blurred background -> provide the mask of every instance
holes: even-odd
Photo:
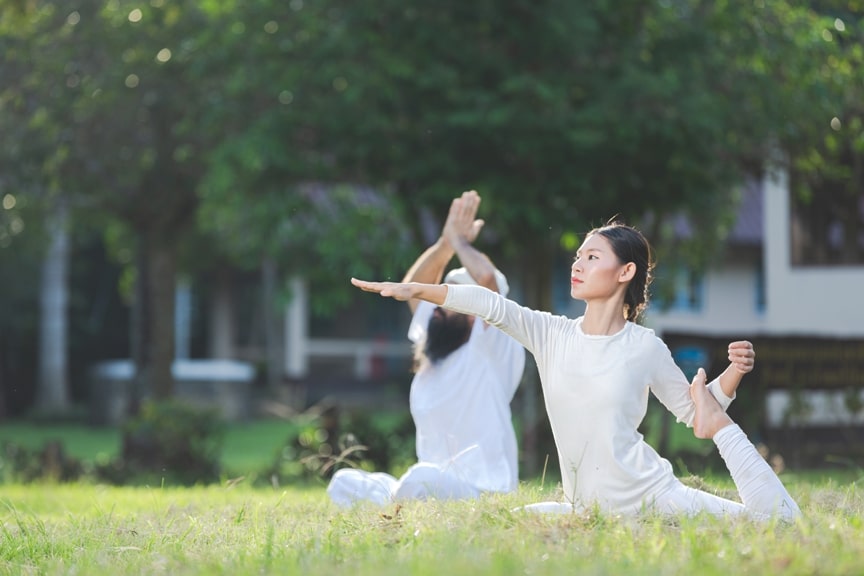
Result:
[[[665,339],[685,372],[723,370],[728,341],[745,337],[757,345],[757,369],[747,379],[732,410],[780,466],[862,465],[864,412],[864,3],[858,0],[764,1],[656,0],[530,1],[296,0],[0,0],[0,437],[24,443],[38,427],[62,423],[115,430],[139,415],[145,401],[183,398],[216,410],[227,422],[290,419],[314,409],[323,423],[305,447],[344,435],[353,414],[375,423],[397,415],[384,437],[400,437],[409,460],[413,446],[407,407],[411,362],[407,306],[356,292],[348,278],[399,279],[421,251],[436,239],[451,199],[465,190],[479,190],[486,225],[477,243],[510,278],[512,298],[532,307],[576,317],[582,308],[569,298],[569,263],[585,232],[615,216],[645,231],[660,261],[646,323]],[[538,475],[553,448],[534,367],[529,364],[514,405],[525,476]],[[644,431],[662,451],[676,450],[669,416],[652,408]],[[346,449],[334,441],[319,456]]]

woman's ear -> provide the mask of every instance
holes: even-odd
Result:
[[[628,282],[634,278],[637,268],[634,262],[627,262],[623,267],[619,276],[619,282]]]

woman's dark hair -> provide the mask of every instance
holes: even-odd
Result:
[[[648,306],[650,284],[653,278],[652,274],[654,266],[652,252],[648,242],[641,232],[632,227],[617,221],[611,221],[605,225],[590,231],[586,237],[595,234],[599,234],[609,241],[615,254],[622,263],[634,262],[636,269],[635,275],[628,285],[625,297],[625,315],[627,320],[635,322]]]

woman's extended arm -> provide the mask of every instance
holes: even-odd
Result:
[[[372,282],[351,278],[351,283],[363,291],[379,293],[383,297],[388,297],[403,301],[413,299],[424,300],[440,306],[446,299],[448,288],[446,284],[425,284],[412,282],[408,283],[384,282]]]
[[[533,354],[543,349],[542,343],[549,341],[551,332],[561,329],[561,323],[568,321],[563,317],[553,317],[547,312],[539,312],[519,305],[484,287],[469,285],[461,285],[379,282],[370,282],[351,278],[352,284],[363,290],[399,300],[420,299],[465,314],[470,314],[482,319],[511,336]]]
[[[690,394],[690,383],[679,366],[675,363],[670,350],[658,337],[654,342],[655,347],[647,357],[650,368],[645,369],[649,374],[651,390],[664,406],[675,415],[678,421],[685,423],[688,427],[692,427],[695,414],[695,405]],[[720,378],[715,378],[707,387],[725,412],[735,395],[726,395]]]

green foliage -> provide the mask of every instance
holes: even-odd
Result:
[[[128,289],[134,279],[130,257],[143,237],[177,250],[196,221],[203,232],[187,259],[202,268],[231,262],[250,267],[275,259],[284,274],[300,273],[312,278],[312,304],[320,314],[348,301],[347,276],[399,275],[422,244],[419,221],[424,208],[442,215],[447,201],[462,189],[477,188],[483,195],[484,241],[492,252],[520,257],[533,306],[548,292],[550,257],[561,244],[571,250],[587,228],[615,214],[645,226],[664,263],[682,259],[699,268],[711,259],[728,231],[740,183],[776,154],[789,160],[796,194],[811,203],[831,189],[853,205],[862,195],[862,7],[860,2],[735,2],[603,0],[592,2],[502,0],[419,2],[415,0],[197,1],[0,0],[0,163],[0,193],[50,204],[61,196],[73,212],[72,223],[120,218],[124,232],[111,235]],[[25,257],[5,249],[14,217],[0,212],[0,295],[16,340],[32,338],[32,299],[39,242],[28,236]],[[677,243],[668,222],[677,214],[688,215],[696,233],[685,243]],[[170,342],[171,319],[161,318],[156,342]],[[165,374],[171,355],[167,345],[160,356]],[[169,294],[174,275],[168,273],[161,294]]]
[[[55,421],[37,421],[29,420],[0,423],[0,444],[8,445],[0,459],[0,482],[24,482],[26,478],[41,478],[45,469],[39,462],[39,454],[58,441],[62,443],[62,452],[70,463],[78,463],[82,476],[68,479],[86,481],[126,481],[140,485],[153,476],[137,479],[123,475],[121,455],[124,431],[119,427],[95,427],[79,421],[60,424]],[[292,420],[273,419],[230,423],[225,423],[219,466],[221,474],[236,477],[255,477],[273,461],[274,453],[283,446],[285,437],[297,437],[292,431],[306,424],[302,419]],[[33,475],[20,473],[26,467],[34,471]],[[105,472],[103,478],[96,477],[97,471]]]
[[[82,478],[85,473],[86,465],[80,460],[66,454],[62,442],[56,439],[45,443],[41,449],[33,449],[25,447],[15,442],[5,441],[0,444],[0,484],[41,482],[42,481],[65,482],[76,481]]]
[[[41,216],[38,206],[32,197],[11,186],[3,186],[3,180],[0,176],[0,333],[21,335],[35,326],[36,301],[33,287],[38,283],[40,254],[45,245],[42,236]]]
[[[220,459],[225,429],[216,409],[203,409],[194,407],[177,400],[158,402],[145,402],[139,414],[124,424],[122,453],[120,459],[105,467],[103,472],[121,483],[129,481],[138,482],[157,479],[184,484],[207,483],[217,479],[220,471]]]
[[[777,16],[768,8],[754,15],[752,6],[696,3],[582,3],[464,2],[409,3],[381,0],[373,8],[335,1],[330,27],[312,37],[306,50],[334,85],[329,93],[320,89],[314,94],[334,101],[327,107],[336,112],[320,124],[319,134],[345,164],[373,181],[398,183],[400,192],[441,202],[466,186],[477,186],[489,200],[490,220],[524,243],[525,235],[548,234],[548,229],[584,229],[592,220],[620,213],[633,220],[649,209],[665,214],[707,197],[724,196],[727,188],[764,155],[764,145],[776,128],[767,112],[778,105],[762,92],[773,80],[754,63],[768,42],[790,48],[789,39],[779,32],[761,39],[762,23]]]
[[[135,237],[138,289],[135,303],[142,321],[134,324],[133,355],[156,397],[171,395],[170,363],[173,358],[173,298],[176,252],[197,208],[196,183],[201,174],[204,154],[212,138],[194,127],[208,86],[192,77],[197,31],[206,27],[206,17],[194,1],[156,2],[145,5],[125,0],[106,3],[96,0],[80,0],[73,3],[41,1],[25,3],[14,10],[5,2],[1,10],[11,18],[2,28],[3,53],[0,57],[0,75],[11,74],[15,81],[0,85],[0,129],[17,143],[1,147],[0,158],[13,160],[9,178],[50,203],[56,199],[71,211],[71,222],[104,222],[105,218],[118,218]]]
[[[347,467],[359,468],[369,471],[387,472],[397,476],[416,461],[414,429],[413,421],[408,413],[391,414],[373,413],[355,410],[343,413],[334,408],[325,411],[320,415],[308,419],[287,438],[284,446],[276,456],[272,467],[263,472],[262,479],[279,484],[328,480],[336,470]]]
[[[0,172],[0,412],[7,406],[30,395],[36,378],[36,344],[38,340],[39,281],[41,272],[41,253],[45,245],[42,233],[41,212],[34,198],[11,185],[5,185],[4,176]]]
[[[0,483],[40,481],[46,479],[60,481],[95,481],[129,485],[156,484],[213,484],[226,472],[250,483],[287,485],[317,483],[327,480],[339,468],[351,466],[373,471],[386,471],[398,476],[415,461],[413,421],[407,412],[384,413],[353,410],[340,413],[335,410],[303,415],[289,420],[267,421],[230,425],[219,420],[212,411],[194,408],[175,401],[145,404],[139,416],[123,425],[122,431],[75,426],[13,424],[0,426],[3,438],[16,438],[4,441],[0,455]]]
[[[345,262],[383,260],[379,274],[404,266],[406,256],[391,246],[421,244],[395,222],[417,223],[416,205],[441,209],[455,193],[474,186],[485,196],[484,211],[500,250],[516,255],[544,250],[617,213],[633,223],[651,211],[659,222],[682,209],[695,219],[710,251],[724,234],[735,202],[730,187],[761,168],[765,158],[778,146],[800,164],[830,174],[847,165],[839,151],[855,145],[860,68],[860,8],[826,2],[813,8],[790,3],[616,2],[413,2],[382,0],[362,4],[333,0],[312,3],[265,0],[243,3],[206,2],[108,3],[82,1],[74,5],[5,2],[4,73],[22,81],[5,88],[2,105],[25,121],[8,123],[16,159],[34,158],[50,179],[141,225],[166,225],[195,208],[197,191],[208,207],[198,217],[219,248],[246,264],[268,256],[284,260],[283,268],[345,270]],[[311,182],[361,184],[389,192],[382,200],[395,208],[364,216],[349,200],[336,223],[320,218],[321,208],[304,196],[302,186]],[[326,274],[316,281],[315,302],[345,301]],[[833,107],[847,136],[828,127]],[[56,77],[65,78],[64,89],[45,91]]]
[[[715,255],[735,216],[738,183],[761,172],[765,161],[778,149],[797,151],[804,133],[808,144],[822,139],[812,131],[835,101],[836,90],[817,71],[833,49],[820,33],[831,21],[809,7],[783,2],[751,4],[684,2],[479,2],[448,1],[431,3],[377,0],[371,4],[334,0],[312,3],[283,3],[264,0],[231,13],[232,29],[224,49],[246,65],[229,72],[224,91],[244,104],[219,108],[209,122],[229,124],[238,134],[219,147],[210,176],[213,189],[245,190],[250,200],[242,205],[253,222],[251,198],[261,213],[279,205],[286,188],[307,181],[353,182],[392,189],[394,202],[417,233],[420,206],[443,212],[447,201],[463,189],[478,188],[483,196],[490,249],[522,259],[540,294],[548,288],[548,256],[559,243],[569,244],[592,226],[616,214],[634,224],[646,220],[650,238],[672,262],[683,261],[698,268]],[[682,244],[667,230],[671,217],[684,214],[692,220],[695,233]],[[235,213],[223,195],[214,195],[216,209]],[[858,65],[837,66],[853,75]],[[249,238],[231,233],[237,244]]]
[[[237,183],[232,180],[223,188],[219,182],[208,179],[202,192],[202,207],[199,213],[199,224],[210,237],[220,238],[233,262],[242,267],[255,267],[265,257],[273,258],[284,275],[302,274],[311,285],[311,304],[316,315],[329,315],[346,303],[353,294],[347,281],[350,276],[367,277],[402,275],[408,257],[416,253],[403,218],[387,190],[375,191],[345,184],[329,185],[301,184],[287,187],[283,185],[273,192],[237,193]]]
[[[857,265],[864,261],[864,251],[859,240],[864,230],[864,214],[861,209],[864,187],[864,86],[862,70],[864,66],[864,9],[853,3],[818,3],[814,11],[818,16],[817,42],[823,46],[824,57],[808,78],[810,85],[820,94],[815,121],[803,126],[786,147],[791,171],[791,184],[794,194],[793,213],[803,238],[793,238],[793,243],[799,244],[802,254],[792,254],[795,264],[826,264]],[[843,234],[839,245],[825,245],[829,226]]]

